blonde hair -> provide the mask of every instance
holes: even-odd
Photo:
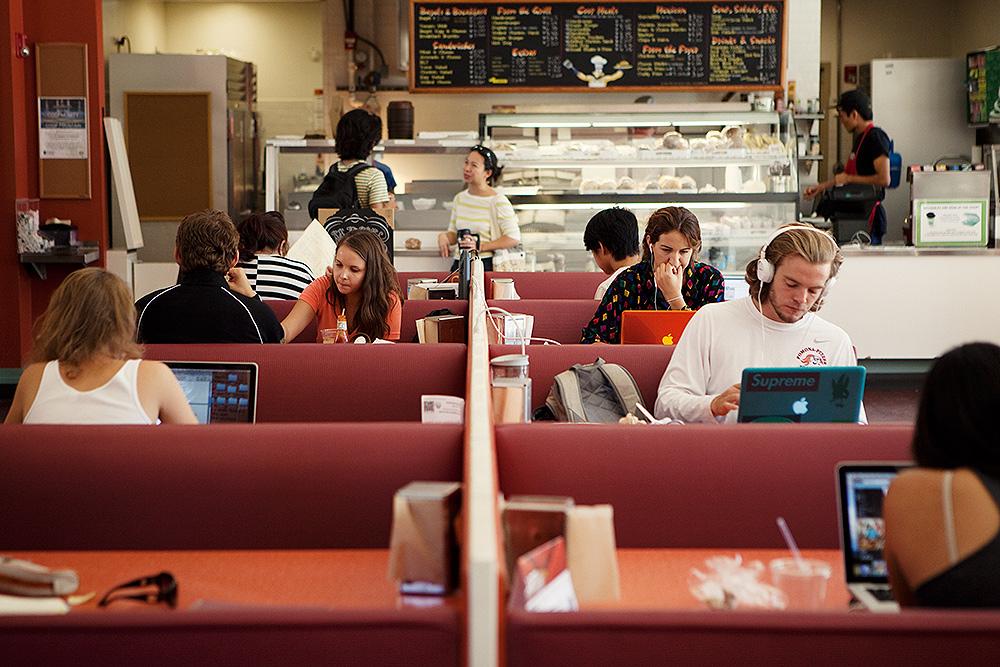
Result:
[[[788,224],[778,229],[788,229],[774,237],[765,249],[765,258],[771,263],[776,273],[782,261],[790,255],[798,255],[811,264],[830,264],[830,271],[827,283],[837,275],[844,258],[838,245],[831,235],[818,229],[806,229],[800,224]],[[745,278],[750,288],[750,294],[756,299],[759,294],[761,301],[767,297],[771,283],[761,283],[757,276],[758,254],[746,267]],[[810,308],[810,312],[816,312],[822,307],[826,291]]]
[[[120,278],[100,268],[84,268],[69,275],[55,291],[46,310],[35,324],[34,346],[32,356],[34,361],[46,362],[57,360],[76,370],[85,362],[99,355],[125,359],[142,358],[142,347],[135,342],[136,312],[129,290]]]

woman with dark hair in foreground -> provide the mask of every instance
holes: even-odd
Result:
[[[927,376],[919,409],[913,441],[913,456],[918,468],[901,473],[892,484],[885,500],[886,543],[885,554],[894,595],[901,604],[944,607],[1000,607],[1000,437],[995,420],[1000,413],[1000,347],[989,343],[972,343],[953,349],[938,360]]]

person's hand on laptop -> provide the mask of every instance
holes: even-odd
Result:
[[[233,266],[226,275],[226,279],[230,290],[253,299],[257,295],[252,288],[244,270]]]
[[[724,416],[733,410],[738,409],[740,401],[740,384],[735,384],[730,387],[715,397],[712,401],[710,407],[713,416],[719,417]]]
[[[684,271],[683,267],[678,266],[676,267],[667,262],[656,266],[654,273],[654,280],[657,287],[669,304],[671,309],[678,310],[683,309],[685,306],[681,291]]]

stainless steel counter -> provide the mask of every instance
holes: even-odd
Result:
[[[840,250],[845,257],[878,256],[898,257],[937,256],[1000,256],[1000,248],[980,248],[976,247],[964,248],[936,248],[905,246],[871,246],[859,247],[855,245],[843,245]]]

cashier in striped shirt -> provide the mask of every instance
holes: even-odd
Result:
[[[468,187],[454,197],[448,230],[438,235],[438,247],[442,257],[455,257],[451,271],[458,269],[457,259],[461,250],[477,250],[486,271],[494,271],[493,254],[496,250],[512,248],[518,245],[521,239],[517,216],[508,198],[492,188],[500,179],[502,169],[494,152],[485,146],[475,146],[467,155],[463,168],[463,179]],[[458,234],[458,230],[463,230],[462,238]],[[456,246],[453,254],[451,246]]]

